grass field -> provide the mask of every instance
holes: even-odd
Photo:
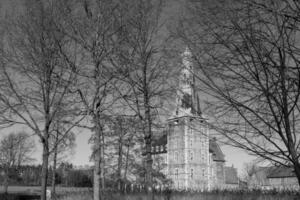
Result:
[[[212,192],[206,192],[202,193],[198,192],[172,192],[169,196],[165,194],[161,193],[155,194],[155,200],[300,200],[300,192],[297,193],[288,191],[280,192],[274,191],[270,191],[266,193],[261,191],[214,191]],[[75,188],[57,187],[58,200],[92,200],[92,193],[91,188]],[[21,198],[17,196],[21,194],[33,195],[31,196],[33,197],[23,198],[20,199],[32,200],[38,199],[37,196],[40,191],[40,187],[14,186],[9,186],[9,198],[6,197],[6,200],[16,200]],[[147,195],[143,193],[122,194],[118,194],[117,192],[108,191],[105,196],[107,200],[148,200]],[[4,200],[4,195],[0,194],[0,200]],[[3,192],[3,187],[0,187],[1,191],[0,192]]]
[[[0,185],[0,200],[35,200],[40,199],[40,187],[38,186],[9,186],[8,189],[8,195],[4,195],[4,187]],[[62,187],[57,187],[57,192],[58,196],[60,196],[64,198],[67,196],[71,196],[71,194],[75,196],[82,196],[82,194],[85,194],[85,198],[88,198],[88,193],[92,193],[90,188],[82,188]]]
[[[8,189],[8,193],[14,194],[19,193],[40,193],[40,187],[38,186],[9,186]],[[67,192],[67,193],[72,192],[86,192],[91,190],[91,188],[81,188],[63,187],[57,187],[56,190],[58,194],[63,194]],[[2,186],[0,186],[0,193],[3,193],[4,191],[4,187]],[[50,190],[50,187],[49,188]]]
[[[162,194],[155,194],[154,199],[157,200],[299,200],[300,198],[299,194],[287,192],[277,193],[271,193],[265,194],[261,192],[247,192],[239,191],[235,192],[227,191],[223,191],[219,192],[210,192],[200,193],[178,192],[174,192],[169,196]],[[131,194],[127,194],[107,193],[105,199],[108,200],[149,200],[146,194],[140,193]],[[65,195],[60,196],[59,200],[92,200],[92,192],[81,192],[79,193],[69,193]]]

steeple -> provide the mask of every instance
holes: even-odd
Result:
[[[200,110],[199,97],[197,97],[195,90],[195,82],[194,69],[192,59],[192,54],[188,47],[186,47],[185,51],[181,54],[182,60],[182,68],[180,73],[178,90],[177,91],[177,106],[175,116],[179,116],[200,115],[201,111]]]

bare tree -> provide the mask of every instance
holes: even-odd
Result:
[[[299,47],[299,12],[300,5],[298,1],[214,1],[190,2],[191,6],[189,10],[191,14],[185,22],[181,24],[183,28],[178,30],[178,34],[193,51],[196,66],[199,71],[197,77],[202,91],[209,95],[210,115],[215,117],[212,126],[226,137],[231,145],[245,150],[252,154],[284,166],[293,167],[300,184],[300,168],[299,155],[300,138],[297,130],[300,118],[299,105],[300,88]]]
[[[163,107],[165,101],[170,94],[170,88],[168,84],[169,79],[172,69],[168,67],[164,59],[164,39],[159,36],[161,25],[160,16],[163,5],[163,1],[125,1],[122,5],[121,15],[123,26],[118,38],[120,41],[120,47],[115,53],[112,62],[120,74],[119,79],[124,85],[117,88],[127,105],[131,110],[141,121],[144,138],[145,168],[145,184],[148,192],[152,187],[152,162],[151,147],[153,131],[158,121],[159,110]]]
[[[59,119],[55,120],[54,125],[55,127],[53,131],[50,136],[50,151],[52,162],[52,178],[51,182],[52,186],[51,193],[52,198],[56,198],[56,172],[57,166],[61,160],[65,161],[66,158],[73,152],[75,145],[75,134],[69,126],[70,124],[63,124],[63,119],[59,118]]]
[[[11,133],[3,137],[1,141],[0,142],[0,164],[2,165],[4,172],[4,192],[7,193],[8,189],[10,173],[10,171],[13,167],[17,167],[24,164],[27,164],[33,161],[32,154],[35,149],[35,144],[31,137],[27,133],[23,132],[20,132],[16,133]]]
[[[56,7],[55,1],[26,1],[23,12],[16,16],[10,18],[6,25],[4,40],[1,53],[4,59],[1,68],[0,103],[1,113],[0,121],[2,126],[11,126],[16,124],[29,127],[39,138],[43,146],[42,169],[41,177],[42,181],[41,192],[41,199],[46,200],[46,190],[48,175],[48,158],[50,153],[49,140],[51,134],[55,129],[54,122],[61,107],[76,80],[76,76],[70,68],[67,62],[63,59],[62,52],[69,48],[69,44],[64,35],[60,34],[57,30],[56,25],[61,16]]]
[[[134,152],[134,148],[141,148],[142,135],[139,134],[140,130],[138,125],[138,121],[134,116],[121,115],[111,116],[111,117],[107,134],[106,146],[107,152],[107,162],[110,169],[117,179],[116,181],[118,190],[121,192],[123,190],[127,180],[128,165],[130,164],[130,157],[139,156]],[[138,162],[136,159],[132,162]]]
[[[64,57],[76,68],[76,72],[80,78],[79,84],[76,90],[83,105],[84,112],[87,116],[87,125],[80,126],[91,130],[94,134],[91,139],[93,146],[93,153],[92,158],[95,164],[94,169],[94,192],[93,196],[94,200],[98,200],[104,198],[105,181],[104,168],[105,163],[104,156],[104,149],[105,145],[104,140],[104,127],[115,101],[114,88],[115,75],[109,62],[108,56],[114,51],[118,44],[114,42],[113,38],[118,30],[119,26],[115,17],[118,5],[118,1],[110,1],[82,0],[75,3],[72,1],[68,4],[61,6],[66,10],[65,20],[68,28],[62,27],[61,31],[76,43],[78,49],[77,60],[69,59],[69,54]]]

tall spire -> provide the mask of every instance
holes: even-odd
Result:
[[[189,115],[193,115],[197,114],[196,100],[195,85],[195,81],[193,64],[192,59],[192,54],[188,47],[186,47],[185,51],[181,54],[182,58],[182,67],[179,80],[179,85],[177,93],[178,97],[177,104],[177,108],[175,114],[175,115],[180,116]]]

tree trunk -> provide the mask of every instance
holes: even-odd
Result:
[[[122,152],[123,146],[122,131],[123,130],[120,130],[120,134],[121,134],[119,137],[119,142],[118,157],[118,168],[117,172],[118,178],[118,190],[121,191],[122,177],[121,173],[122,165],[122,160],[123,150]]]
[[[46,196],[47,192],[47,188],[48,172],[48,157],[49,155],[47,141],[43,141],[43,150],[42,165],[41,182],[41,200],[47,200]]]
[[[294,165],[295,174],[296,174],[299,186],[300,186],[300,163],[298,162],[295,164]]]
[[[128,163],[129,153],[130,146],[128,143],[127,148],[126,157],[126,161],[124,173],[124,178],[122,179],[126,180],[127,178]]]
[[[93,191],[93,200],[101,200],[101,188],[100,167],[100,152],[99,152],[101,147],[100,142],[100,138],[99,131],[97,131],[96,134],[96,144],[95,149],[96,149],[94,153],[94,160],[95,164],[94,168],[94,172]]]
[[[102,127],[101,129],[101,146],[100,157],[101,155],[100,160],[100,175],[101,183],[102,195],[105,190],[105,168],[104,170],[105,165],[104,152],[104,143],[105,145],[103,130],[102,132]]]
[[[96,116],[95,118],[96,130],[95,135],[96,133],[95,150],[94,154],[95,158],[94,178],[94,200],[101,200],[103,197],[103,193],[105,188],[104,171],[104,137],[102,127],[100,123],[100,116]]]
[[[130,145],[128,144],[127,146],[126,159],[125,167],[123,181],[124,179],[127,183],[126,179],[127,181],[127,175],[128,167],[128,163],[129,153]]]
[[[4,194],[7,194],[8,192],[9,177],[9,166],[5,166],[4,182]]]
[[[151,122],[151,118],[149,105],[149,101],[147,93],[147,91],[144,98],[145,100],[145,108],[146,126],[145,136],[146,152],[146,174],[145,178],[146,188],[146,192],[148,193],[152,191],[152,162],[153,164],[151,149],[152,137]]]
[[[57,148],[54,149],[53,162],[52,178],[52,186],[51,197],[55,199],[56,199],[56,175],[57,159]]]

